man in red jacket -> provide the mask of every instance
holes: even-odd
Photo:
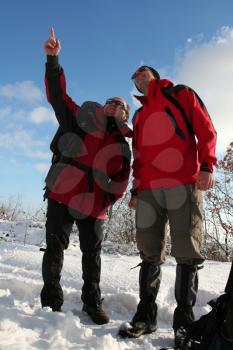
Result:
[[[94,102],[85,102],[81,107],[75,104],[66,92],[66,88],[64,72],[58,61],[58,55],[60,51],[60,42],[56,39],[52,27],[49,39],[45,43],[45,51],[47,55],[46,72],[46,87],[47,97],[53,108],[59,124],[58,130],[50,146],[53,153],[52,165],[46,178],[46,189],[45,196],[48,200],[46,227],[46,239],[47,247],[44,254],[42,266],[42,273],[44,284],[41,294],[41,302],[43,307],[51,307],[53,311],[60,311],[63,303],[63,292],[60,284],[60,280],[64,256],[63,251],[68,248],[70,232],[75,221],[79,231],[80,248],[82,252],[82,267],[84,283],[82,289],[83,310],[87,312],[95,323],[102,324],[109,322],[108,316],[102,308],[102,302],[99,284],[100,280],[101,264],[100,255],[103,236],[102,226],[107,208],[122,196],[127,186],[130,168],[130,152],[128,144],[124,138],[131,135],[131,131],[126,125],[129,113],[129,107],[123,98],[115,97],[107,100],[104,106]]]
[[[166,226],[169,221],[172,250],[171,254],[175,257],[177,264],[175,288],[177,307],[174,313],[173,326],[176,338],[176,344],[179,344],[179,335],[194,319],[192,308],[195,304],[198,286],[198,270],[204,259],[200,252],[202,233],[202,191],[209,190],[214,184],[213,173],[213,167],[216,163],[215,151],[216,141],[216,133],[205,106],[197,94],[187,86],[181,85],[174,86],[170,80],[160,79],[159,73],[150,66],[142,66],[131,76],[137,88],[144,96],[136,96],[143,106],[137,110],[133,119],[133,146],[134,156],[133,171],[134,179],[131,198],[129,206],[136,209],[137,243],[142,261],[139,275],[140,299],[136,312],[129,327],[120,331],[121,336],[135,337],[155,331],[157,326],[157,306],[155,301],[158,293],[161,279],[161,264],[165,261],[166,249]]]

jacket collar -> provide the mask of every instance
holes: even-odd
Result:
[[[159,79],[161,80],[156,79],[152,79],[149,84],[148,94],[147,96],[141,95],[134,95],[135,98],[143,105],[148,104],[148,101],[150,101],[155,98],[156,94],[158,88],[169,87],[173,87],[174,85],[170,80],[166,79]]]

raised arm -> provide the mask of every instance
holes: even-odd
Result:
[[[61,127],[63,132],[68,132],[73,131],[76,125],[76,117],[79,106],[67,95],[66,90],[66,82],[64,72],[58,61],[58,55],[61,49],[61,45],[59,40],[55,38],[54,28],[51,28],[50,35],[49,39],[45,42],[44,47],[45,53],[47,54],[46,73],[45,78],[46,92],[48,101],[52,106],[59,124]]]

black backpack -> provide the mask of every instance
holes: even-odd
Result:
[[[54,161],[58,160],[61,155],[61,149],[64,149],[63,155],[69,156],[73,154],[77,154],[80,149],[81,151],[82,143],[85,138],[86,134],[94,132],[97,129],[95,121],[96,117],[95,116],[97,109],[103,107],[99,103],[90,101],[85,101],[77,111],[76,122],[74,126],[73,125],[74,130],[70,130],[69,132],[64,133],[60,125],[56,132],[50,145],[50,148],[53,153],[54,157]]]
[[[233,350],[233,261],[232,264],[231,269],[225,290],[225,293],[214,300],[212,300],[208,303],[213,309],[207,314],[203,316],[198,320],[193,323],[188,330],[187,334],[182,345],[179,350]]]

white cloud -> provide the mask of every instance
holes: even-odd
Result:
[[[39,88],[35,86],[34,82],[32,81],[24,81],[20,82],[17,82],[13,84],[0,85],[0,96],[1,96],[22,101],[26,102],[33,103],[40,101],[43,99],[43,94]]]
[[[44,163],[37,163],[35,166],[36,171],[38,171],[40,173],[45,173],[49,170],[50,164]]]
[[[19,122],[24,122],[26,119],[28,112],[25,110],[21,108],[17,108],[16,106],[10,105],[11,106],[7,106],[0,108],[0,119],[5,119],[4,122],[4,127],[9,129],[10,127],[11,129],[14,124],[17,126]]]
[[[28,158],[44,159],[50,159],[52,154],[45,151],[36,150],[28,149],[26,150],[25,151],[25,156],[30,157]]]
[[[47,122],[51,122],[57,124],[57,120],[56,119],[53,111],[48,108],[40,106],[34,109],[29,113],[28,118],[32,123],[39,124]]]
[[[44,146],[48,147],[44,141],[34,139],[34,138],[30,133],[23,129],[19,129],[11,132],[0,133],[0,148],[6,149],[17,155],[21,155],[26,157],[38,159],[50,159],[50,154],[42,150]]]
[[[36,141],[33,140],[31,136],[26,130],[21,129],[11,132],[1,133],[0,142],[0,146],[7,149],[17,148],[18,147],[22,149],[26,149],[30,147],[34,143],[35,145]]]
[[[203,100],[210,114],[218,134],[218,150],[223,151],[232,139],[233,121],[233,101],[232,97],[233,87],[233,28],[223,26],[209,42],[195,44],[192,40],[192,45],[187,48],[183,56],[179,60],[175,79],[177,82],[186,84],[194,88]]]

